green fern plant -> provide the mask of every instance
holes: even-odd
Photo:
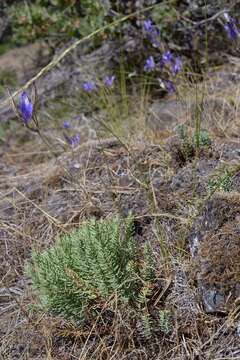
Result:
[[[160,330],[166,334],[169,334],[172,330],[172,326],[171,319],[169,311],[165,310],[160,310],[159,313],[159,324]]]
[[[97,312],[101,306],[103,304],[116,294],[119,301],[131,303],[136,300],[137,294],[141,285],[139,278],[140,271],[136,245],[132,237],[133,227],[133,222],[130,217],[123,223],[117,218],[102,221],[90,220],[84,225],[59,239],[52,248],[41,253],[34,251],[32,255],[32,261],[27,267],[27,272],[31,277],[33,285],[39,295],[42,305],[53,313],[64,317],[81,319],[85,317],[87,313]]]

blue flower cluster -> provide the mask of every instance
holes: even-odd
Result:
[[[34,106],[27,92],[23,91],[20,96],[18,107],[19,114],[25,125],[28,126],[33,117],[34,113],[33,115]],[[64,137],[67,142],[70,146],[74,147],[80,143],[80,135],[78,134],[72,135],[74,136],[69,136],[65,133],[64,132]],[[66,130],[70,130],[71,126],[70,122],[66,120],[63,123],[63,128]],[[33,129],[29,127],[29,129],[33,130]]]
[[[166,51],[162,56],[160,62],[156,63],[153,57],[154,56],[149,56],[146,61],[144,67],[144,71],[147,72],[151,72],[158,69],[156,68],[159,67],[159,70],[163,71],[164,67],[167,67],[170,71],[171,74],[174,78],[182,69],[183,64],[180,58],[181,57],[174,57],[174,56],[170,51]],[[175,86],[174,86],[172,81],[170,80],[163,80],[164,86],[165,84],[165,88],[168,92],[172,92],[175,91]]]
[[[96,82],[92,81],[88,81],[83,84],[83,90],[88,93],[90,93],[98,89],[98,86]],[[114,85],[114,84],[116,77],[115,75],[110,75],[112,76],[105,76],[103,80],[103,84],[108,88],[112,88]]]
[[[29,94],[25,91],[23,91],[20,96],[18,107],[18,112],[20,117],[23,121],[25,125],[29,127],[29,129],[34,130],[28,126],[31,120],[34,119],[34,107],[33,103],[30,98]],[[77,146],[80,142],[80,134],[75,134],[71,136],[64,131],[63,135],[66,141],[69,145],[73,147]],[[83,90],[88,93],[90,93],[98,89],[97,83],[93,81],[88,81],[83,84]],[[112,88],[116,79],[115,75],[104,76],[103,82],[104,86],[108,88]],[[69,121],[65,120],[62,125],[63,129],[69,132],[71,129],[71,125]]]
[[[147,19],[143,23],[144,32],[152,47],[159,47],[160,54],[156,60],[151,54],[145,61],[143,68],[145,72],[149,73],[157,70],[163,72],[163,78],[158,80],[167,92],[171,93],[176,90],[173,80],[176,76],[182,70],[183,66],[182,60],[179,56],[175,56],[170,50],[164,50],[164,47],[160,40],[160,31],[152,21],[151,19]],[[24,124],[31,130],[36,131],[38,126],[37,118],[34,115],[34,105],[27,91],[23,91],[20,96],[18,107],[18,113]],[[238,22],[226,12],[223,15],[224,21],[223,25],[229,39],[236,40],[240,37],[240,31],[238,27]],[[66,130],[64,134],[65,139],[69,145],[74,146],[78,145],[80,141],[80,134],[75,134],[71,136],[68,134],[71,130],[71,125],[69,121],[65,120],[62,125],[64,130]],[[100,86],[97,81],[87,81],[83,83],[82,89],[87,93],[91,93],[98,90],[99,86]],[[116,79],[116,75],[107,75],[102,80],[102,85],[109,89],[113,87]],[[36,126],[36,129],[29,126],[30,120],[33,120]]]
[[[170,70],[173,76],[176,76],[182,69],[182,62],[180,58],[181,57],[174,57],[174,55],[169,51],[167,51],[163,53],[161,61],[161,65],[162,69],[164,66],[170,66]]]
[[[143,68],[145,72],[151,72],[159,70],[160,71],[167,70],[168,76],[168,79],[163,79],[161,82],[166,90],[171,93],[175,91],[175,87],[173,83],[169,78],[170,77],[174,77],[181,71],[183,66],[182,61],[179,56],[175,57],[171,51],[167,50],[162,53],[160,60],[156,61],[152,55],[147,58]],[[149,19],[144,21],[143,26],[148,39],[153,46],[158,46],[160,51],[160,33],[157,27],[153,24],[152,20]]]
[[[156,61],[152,55],[147,58],[143,68],[145,72],[151,72],[159,70],[160,71],[167,70],[168,76],[167,75],[168,79],[163,79],[161,82],[166,90],[169,92],[175,91],[175,87],[173,83],[169,78],[170,77],[174,77],[181,71],[183,66],[182,61],[179,56],[175,57],[171,51],[167,50],[162,53],[160,60]],[[148,19],[143,22],[144,33],[145,31],[147,38],[150,42],[152,46],[161,48],[160,35],[159,29],[154,25],[151,19]]]

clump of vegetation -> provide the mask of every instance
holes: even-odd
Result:
[[[208,131],[204,129],[200,129],[198,133],[194,132],[193,136],[189,133],[188,129],[183,125],[179,125],[177,129],[178,135],[180,139],[181,143],[181,150],[183,157],[185,161],[189,160],[195,156],[199,150],[210,147],[212,143],[212,140]]]
[[[34,287],[39,295],[42,305],[52,313],[68,318],[83,319],[90,315],[98,314],[105,305],[111,309],[111,300],[117,296],[118,302],[131,305],[136,304],[139,299],[139,295],[144,282],[142,276],[150,266],[149,261],[149,256],[144,256],[145,260],[139,263],[137,246],[133,238],[133,221],[130,217],[123,223],[117,217],[110,220],[98,221],[92,219],[79,228],[60,238],[52,248],[42,253],[34,251],[32,258],[32,263],[27,266],[27,271],[31,276]]]
[[[233,188],[233,174],[231,170],[225,169],[223,172],[213,178],[209,180],[208,185],[208,189],[210,194],[220,190],[226,192],[230,192]]]
[[[8,12],[12,20],[13,41],[18,44],[23,44],[41,38],[49,38],[49,34],[51,34],[51,38],[58,42],[59,40],[63,41],[69,38],[84,36],[101,27],[105,24],[105,20],[109,7],[108,1],[98,1],[84,0],[80,2],[74,0],[70,1],[60,0],[35,0],[37,1],[29,2],[25,1],[14,5],[9,8]]]

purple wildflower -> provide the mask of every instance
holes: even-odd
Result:
[[[75,146],[77,146],[80,142],[80,135],[78,134],[75,135],[70,138],[70,145],[74,147]]]
[[[147,32],[151,32],[153,30],[154,26],[152,22],[152,20],[148,19],[149,20],[145,20],[143,24],[144,26],[144,30]]]
[[[67,136],[69,135],[64,134],[65,140],[66,138],[67,143],[73,147],[77,146],[79,144],[80,140],[80,135],[78,134],[74,135],[71,137]]]
[[[171,51],[169,51],[169,50],[164,53],[163,52],[162,58],[160,63],[161,67],[162,70],[165,65],[170,65],[171,67],[171,71],[173,75],[174,76],[178,74],[181,71],[182,67],[182,62],[179,56],[175,58]]]
[[[69,121],[65,120],[63,123],[63,128],[65,129],[69,129],[70,127],[71,126]]]
[[[240,32],[237,26],[236,21],[232,18],[227,15],[229,14],[226,14],[225,19],[226,17],[227,21],[224,25],[224,28],[230,40],[235,40],[239,37],[240,33]]]
[[[172,81],[168,80],[163,80],[164,85],[166,90],[168,93],[172,93],[176,91],[174,90],[176,90],[174,85]]]
[[[96,89],[96,85],[95,82],[91,81],[87,81],[89,82],[85,82],[83,85],[83,87],[84,91],[89,92],[91,92]]]
[[[172,73],[174,76],[178,74],[181,71],[182,67],[182,62],[180,58],[181,57],[176,57],[172,65]]]
[[[32,117],[33,113],[33,105],[26,91],[23,91],[20,97],[19,106],[19,110],[25,124],[28,124]]]
[[[174,60],[173,54],[168,50],[169,51],[164,52],[162,56],[162,61],[164,65],[169,64],[171,64]]]
[[[104,82],[105,86],[110,87],[112,87],[116,77],[114,76],[116,75],[111,75],[113,76],[107,76],[104,78]]]
[[[159,38],[160,33],[158,28],[154,25],[150,19],[146,20],[145,20],[143,24],[145,32],[147,33],[147,36],[149,40],[154,47],[158,47],[160,46],[160,42],[158,38]]]
[[[144,71],[153,71],[155,68],[155,62],[153,56],[150,56],[146,61],[145,65],[144,66]]]

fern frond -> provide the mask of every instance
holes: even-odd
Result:
[[[42,253],[37,252],[33,252],[32,257],[32,262],[28,265],[27,270],[32,279],[33,285],[39,296],[43,305],[53,313],[66,317],[83,318],[86,311],[91,311],[97,304],[107,300],[115,293],[122,302],[134,300],[139,287],[139,272],[137,258],[137,246],[133,239],[133,222],[131,218],[121,222],[117,217],[113,219],[98,221],[91,219],[78,229],[73,231],[57,240],[55,245],[50,249]]]

